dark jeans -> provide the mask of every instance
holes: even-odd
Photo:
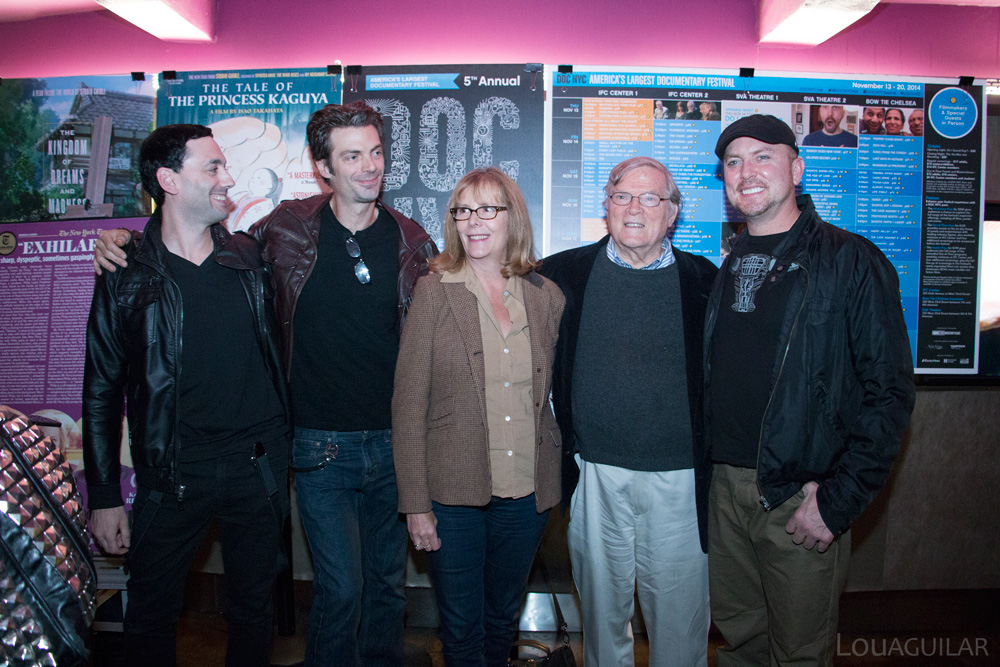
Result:
[[[176,495],[162,493],[139,486],[133,508],[130,550],[126,558],[129,572],[127,609],[124,623],[127,664],[171,667],[176,664],[176,626],[182,608],[185,580],[193,558],[213,518],[218,522],[224,568],[224,615],[228,622],[227,667],[268,666],[272,631],[272,591],[280,549],[278,521],[248,447],[245,453],[177,466],[185,488],[182,505]],[[268,459],[279,491],[279,513],[287,508],[287,442],[284,438],[267,444]]]
[[[549,510],[537,514],[534,494],[518,500],[495,498],[484,507],[450,506],[432,503],[442,549],[428,553],[429,564],[439,610],[441,629],[439,634],[446,664],[450,667],[504,667],[516,632],[522,602],[533,559],[548,520]]]
[[[293,466],[307,471],[295,471],[295,482],[299,507],[314,566],[314,599],[308,627],[306,665],[313,667],[382,667],[399,667],[403,661],[403,618],[405,607],[406,526],[399,515],[390,430],[337,432],[296,428],[293,446]]]

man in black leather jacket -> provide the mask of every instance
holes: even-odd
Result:
[[[427,260],[438,253],[431,239],[418,224],[380,201],[384,167],[381,115],[360,101],[346,105],[328,105],[313,114],[307,127],[310,152],[331,193],[283,202],[249,231],[262,243],[263,260],[271,267],[283,371],[289,381],[295,434],[292,451],[298,505],[313,558],[315,595],[309,623],[305,665],[310,666],[399,665],[403,659],[403,617],[407,527],[399,518],[391,444],[391,400],[400,329],[418,277],[427,274]],[[95,265],[110,271],[126,264],[116,245],[126,234],[102,233]]]
[[[850,553],[850,525],[865,509],[886,481],[914,404],[911,352],[900,303],[897,271],[870,241],[821,221],[808,195],[794,196],[804,170],[793,133],[784,122],[772,116],[754,115],[737,121],[723,131],[717,145],[729,201],[746,219],[748,230],[736,238],[716,280],[707,310],[705,339],[706,431],[714,467],[709,499],[709,560],[712,616],[727,642],[717,653],[718,665],[777,664],[831,664],[838,616],[838,599],[845,581]]]
[[[280,525],[287,507],[286,469],[289,429],[286,391],[275,344],[268,270],[255,240],[243,234],[231,235],[218,222],[227,218],[227,191],[234,183],[209,129],[199,125],[172,125],[157,129],[143,143],[140,154],[143,185],[159,206],[147,224],[142,239],[126,244],[127,268],[97,278],[88,324],[84,388],[84,454],[91,528],[97,544],[108,554],[126,554],[130,577],[125,626],[127,664],[175,665],[175,626],[181,610],[185,577],[212,518],[219,524],[225,570],[226,616],[230,626],[226,665],[267,665],[271,635],[271,589],[278,561]],[[126,518],[119,481],[122,403],[127,403],[132,459],[138,485],[131,520]]]

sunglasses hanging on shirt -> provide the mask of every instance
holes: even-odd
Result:
[[[359,260],[354,269],[355,275],[361,284],[370,284],[370,272],[368,268],[361,257],[361,249],[353,235],[346,239],[346,248],[348,253],[351,258],[355,258]]]

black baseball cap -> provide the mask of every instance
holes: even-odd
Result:
[[[799,149],[796,143],[796,138],[790,127],[783,121],[772,115],[754,114],[740,119],[729,125],[721,134],[716,145],[715,152],[720,160],[724,158],[726,148],[734,140],[741,137],[750,137],[768,144],[782,144],[790,146],[798,155]]]

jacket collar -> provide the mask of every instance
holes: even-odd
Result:
[[[804,254],[805,247],[808,237],[816,226],[817,215],[810,195],[803,194],[796,197],[796,204],[800,212],[798,217],[784,239],[778,244],[773,253],[776,258],[796,257]],[[733,240],[732,245],[737,246],[749,236],[749,232],[745,229]]]
[[[422,226],[385,204],[380,197],[376,202],[376,207],[390,215],[400,229],[401,243],[404,247],[411,249],[431,240]],[[332,192],[299,200],[281,203],[286,209],[304,223],[319,219],[324,207],[328,207],[333,196]]]
[[[160,267],[164,267],[166,248],[162,239],[162,209],[158,208],[150,217],[136,251],[136,257]],[[242,255],[226,250],[233,235],[226,229],[222,223],[216,223],[209,228],[213,243],[216,261],[230,268],[241,269],[252,269],[256,267],[249,265]]]

